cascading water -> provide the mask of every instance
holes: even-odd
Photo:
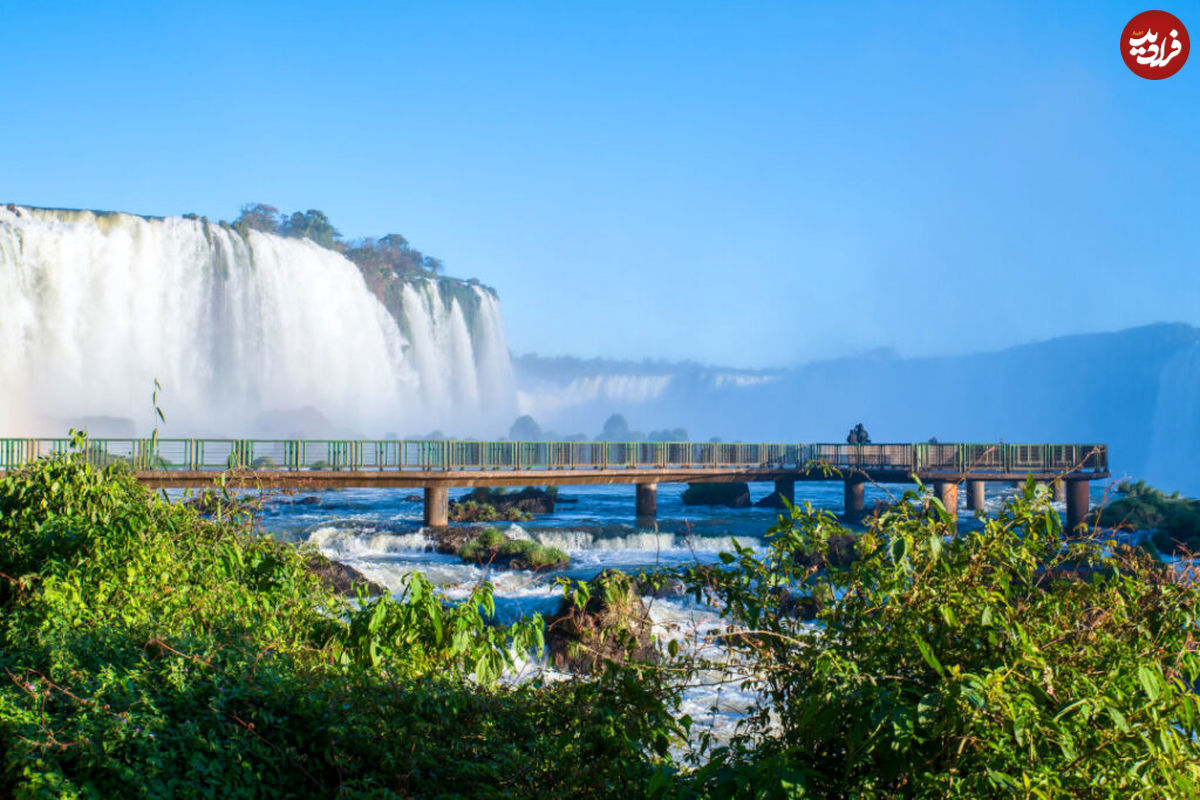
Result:
[[[490,290],[458,282],[420,278],[405,286],[394,317],[368,289],[356,267],[337,253],[307,241],[250,231],[247,235],[201,220],[8,207],[0,209],[0,435],[64,434],[66,421],[98,416],[132,419],[144,434],[151,420],[150,393],[155,377],[165,387],[160,402],[169,417],[162,435],[290,435],[279,427],[318,419],[328,430],[296,432],[371,436],[420,434],[436,427],[459,435],[491,433],[513,417],[515,392],[498,302]]]
[[[1168,491],[1180,491],[1190,496],[1200,496],[1200,475],[1195,463],[1195,455],[1200,444],[1200,343],[1194,343],[1189,346],[1181,347],[1166,363],[1163,369],[1156,400],[1148,458],[1143,477],[1153,485]]]

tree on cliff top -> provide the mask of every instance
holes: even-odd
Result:
[[[240,215],[234,222],[234,226],[243,225],[250,229],[271,233],[279,233],[282,216],[280,210],[270,205],[259,203],[251,203],[243,206]]]
[[[340,233],[335,229],[327,216],[321,211],[314,209],[310,209],[305,212],[295,212],[282,224],[281,231],[284,235],[299,238],[307,238],[327,248],[336,249],[335,244],[341,237]]]

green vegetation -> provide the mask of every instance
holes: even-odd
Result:
[[[1168,495],[1148,485],[1142,480],[1135,483],[1123,482],[1116,488],[1126,496],[1104,506],[1098,517],[1099,523],[1103,527],[1137,531],[1152,531],[1151,540],[1158,550],[1165,553],[1200,553],[1200,499],[1183,499],[1177,493]]]
[[[449,520],[455,522],[491,522],[504,521],[519,522],[532,520],[535,514],[553,514],[557,498],[557,489],[553,487],[542,489],[527,487],[518,492],[508,492],[504,487],[477,487],[464,497],[449,503]]]
[[[567,554],[558,548],[548,547],[529,540],[510,539],[494,528],[487,528],[475,539],[469,542],[460,549],[458,555],[467,563],[489,564],[517,569],[530,569],[534,570],[557,569],[565,567],[569,560]]]
[[[515,507],[511,507],[501,510],[490,504],[477,502],[472,499],[459,502],[453,502],[449,505],[448,518],[450,522],[520,522],[532,520],[534,516]]]
[[[325,589],[305,568],[308,553],[261,538],[235,523],[216,523],[139,487],[124,466],[92,467],[77,453],[40,461],[0,481],[0,783],[0,797],[272,797],[550,796],[635,797],[660,769],[657,747],[674,731],[657,678],[614,669],[602,680],[504,688],[495,682],[513,655],[541,647],[542,623],[536,616],[507,627],[485,623],[494,616],[491,587],[481,583],[464,603],[445,604],[423,577],[414,574],[400,599],[346,601]]]
[[[244,233],[250,229],[295,238],[307,238],[326,248],[340,252],[357,265],[371,285],[372,279],[381,284],[388,278],[405,275],[436,276],[444,270],[441,260],[424,254],[412,247],[402,235],[394,233],[375,239],[366,238],[350,242],[343,241],[340,233],[322,211],[312,209],[287,215],[272,206],[256,203],[244,205],[233,226]]]
[[[39,461],[0,482],[0,797],[466,797],[701,798],[1187,797],[1200,795],[1200,651],[1194,646],[1199,594],[1139,550],[1064,536],[1058,517],[1033,485],[977,529],[958,534],[935,498],[912,492],[853,540],[856,558],[831,558],[830,548],[849,534],[829,514],[800,507],[770,530],[765,552],[735,546],[720,566],[661,574],[719,610],[727,625],[713,633],[733,651],[734,663],[705,661],[672,642],[656,655],[643,635],[601,635],[558,652],[596,655],[597,675],[551,684],[502,682],[502,670],[542,647],[543,622],[537,617],[495,626],[491,586],[482,582],[462,603],[447,603],[421,575],[413,575],[399,597],[345,599],[328,590],[307,568],[313,554],[260,536],[238,519],[210,520],[141,488],[123,464],[89,465],[80,438],[74,452]],[[729,668],[758,691],[750,713],[732,741],[719,743],[671,714],[687,681],[710,684]],[[600,629],[605,608],[634,607],[626,580],[608,577],[609,591],[604,580],[563,586],[575,630]],[[484,532],[475,554],[503,548],[502,534]],[[696,751],[673,758],[671,744],[688,738]],[[644,660],[623,658],[632,647],[644,650]]]
[[[753,666],[761,696],[744,728],[729,747],[716,748],[695,775],[697,794],[707,797],[933,798],[956,797],[1195,797],[1200,790],[1200,699],[1192,687],[1200,673],[1200,655],[1194,645],[1198,595],[1193,586],[1172,580],[1140,550],[1065,539],[1059,521],[1030,481],[1024,493],[978,530],[954,534],[949,516],[936,500],[909,492],[902,504],[868,523],[853,563],[816,570],[798,564],[844,533],[830,514],[805,510],[772,529],[766,556],[741,548],[722,556],[728,569],[706,571],[692,580],[697,592],[723,607],[733,630],[726,641]],[[818,609],[816,630],[783,611],[785,596],[777,587],[817,598],[838,597]]]
[[[293,238],[305,238],[343,255],[357,266],[368,288],[397,318],[402,327],[408,324],[407,319],[397,313],[404,287],[415,278],[435,278],[443,274],[444,266],[441,260],[413,248],[403,235],[393,233],[380,237],[346,241],[322,211],[312,209],[287,215],[272,206],[258,203],[245,205],[231,227],[245,236],[251,229]],[[475,279],[441,281],[440,291],[446,304],[456,299],[467,321],[474,319],[482,301],[474,289],[480,285]]]

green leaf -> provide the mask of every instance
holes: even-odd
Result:
[[[1161,693],[1160,676],[1144,664],[1138,667],[1137,672],[1137,676],[1140,683],[1147,696],[1152,702],[1157,701]]]
[[[939,676],[944,676],[944,668],[940,662],[936,657],[931,646],[915,633],[911,636],[925,661],[936,671]]]
[[[943,542],[941,536],[936,534],[929,536],[928,545],[931,557],[936,560],[940,557],[943,547]]]

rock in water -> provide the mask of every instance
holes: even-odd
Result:
[[[734,508],[745,508],[751,506],[750,495],[748,485],[744,482],[728,482],[726,483],[690,483],[681,498],[683,505],[719,505]]]
[[[553,489],[540,489],[530,486],[518,492],[508,492],[486,487],[480,487],[473,490],[463,501],[473,501],[481,505],[489,505],[502,513],[514,508],[526,514],[554,514],[557,491]]]
[[[308,571],[313,574],[329,589],[337,594],[352,598],[356,596],[356,586],[361,585],[366,587],[368,595],[375,596],[387,593],[386,587],[370,580],[355,568],[340,562],[330,560],[320,553],[314,553],[305,564]]]
[[[753,506],[780,509],[786,508],[783,501],[784,497],[779,491],[772,491],[769,495],[755,502]]]
[[[795,559],[797,564],[821,568],[829,566],[840,567],[848,567],[859,559],[855,546],[859,536],[852,534],[838,534],[828,537],[828,552],[813,552],[797,551]]]
[[[563,600],[558,610],[547,622],[546,642],[552,664],[558,669],[580,672],[598,672],[608,662],[623,663],[629,660],[654,663],[658,657],[651,634],[651,618],[631,577],[618,570],[608,569],[587,584],[591,595],[581,609],[569,597]]]

